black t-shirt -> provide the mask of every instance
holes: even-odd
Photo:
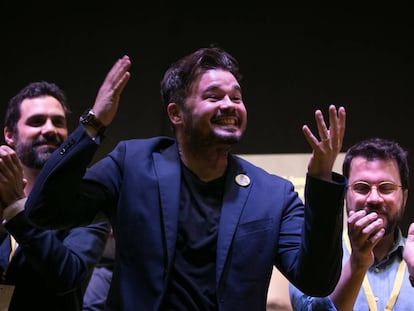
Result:
[[[182,164],[183,181],[181,189],[180,210],[177,241],[175,257],[171,279],[163,305],[162,310],[173,310],[182,311],[186,310],[197,311],[206,311],[217,310],[216,285],[216,252],[218,231],[224,186],[224,176],[209,182],[203,182]]]

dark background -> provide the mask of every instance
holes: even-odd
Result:
[[[3,1],[0,5],[0,115],[3,116],[8,100],[29,82],[40,80],[53,81],[64,89],[73,112],[69,125],[71,131],[76,126],[79,114],[93,104],[96,93],[107,72],[117,58],[127,53],[132,60],[131,79],[122,96],[120,109],[97,156],[101,157],[114,147],[119,140],[163,134],[170,135],[169,127],[160,102],[159,83],[164,71],[170,63],[200,47],[215,44],[225,48],[239,60],[244,77],[242,85],[244,100],[249,112],[249,125],[243,141],[233,150],[238,153],[309,153],[310,149],[301,132],[302,124],[308,124],[314,129],[314,110],[321,109],[325,114],[329,104],[342,105],[347,109],[347,127],[343,151],[358,140],[378,136],[398,140],[410,153],[410,168],[414,171],[414,148],[412,116],[414,53],[412,10],[401,2],[381,7],[375,2],[362,2],[334,7],[312,2],[312,6],[305,6],[293,1],[289,6],[271,2],[188,1],[116,2],[13,2]],[[404,234],[408,223],[414,221],[413,194],[407,206]]]

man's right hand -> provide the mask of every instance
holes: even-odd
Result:
[[[106,126],[110,124],[115,116],[119,105],[120,96],[130,77],[129,69],[131,65],[131,61],[127,55],[125,55],[116,62],[108,73],[98,92],[94,105],[92,109],[98,119]]]
[[[360,210],[358,211],[351,211],[348,216],[348,234],[352,250],[351,255],[352,262],[356,265],[362,266],[367,270],[374,262],[374,256],[373,249],[384,236],[385,232],[383,221],[378,215],[377,213],[373,212],[367,214],[365,210]]]

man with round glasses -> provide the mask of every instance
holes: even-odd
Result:
[[[412,300],[414,281],[414,224],[410,228],[408,238],[403,237],[399,224],[403,217],[408,196],[409,172],[407,157],[407,153],[397,142],[379,138],[374,138],[359,142],[347,150],[343,165],[343,175],[348,178],[349,188],[346,195],[347,225],[344,232],[344,246],[343,267],[340,279],[333,293],[328,297],[321,298],[306,296],[291,284],[289,285],[291,302],[295,310],[413,310]]]
[[[391,195],[395,192],[400,188],[402,187],[402,185],[398,185],[393,182],[389,181],[384,181],[377,184],[371,184],[367,182],[363,181],[357,181],[350,185],[350,187],[356,195],[366,196],[370,195],[372,189],[376,189],[376,190],[380,196],[384,197],[385,196]]]

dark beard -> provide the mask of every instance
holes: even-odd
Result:
[[[387,226],[386,226],[384,235],[387,235],[391,233],[394,233],[396,226],[397,228],[398,222],[394,219],[390,220],[389,219]]]
[[[232,145],[236,144],[240,141],[241,137],[237,135],[230,135],[222,136],[213,134],[207,135],[198,135],[193,132],[194,133],[192,133],[188,135],[190,144],[195,148],[201,150],[210,148],[213,145],[219,144],[228,145]],[[189,133],[187,130],[187,134]]]
[[[50,143],[54,144],[58,146],[62,143],[61,139],[57,136],[56,137],[47,139],[42,137],[30,143],[23,143],[19,140],[17,140],[15,150],[17,155],[22,163],[26,166],[33,169],[41,169],[44,165],[53,152],[54,152],[55,148],[44,149],[41,151],[37,151],[37,146],[46,143]]]
[[[219,144],[232,145],[239,143],[243,135],[233,134],[229,133],[222,135],[211,132],[206,134],[206,133],[196,126],[193,120],[193,116],[189,110],[185,108],[184,111],[186,121],[183,126],[183,131],[186,137],[186,139],[193,147],[201,150],[208,149],[213,145]],[[216,118],[226,116],[237,116],[237,113],[224,113],[222,112],[217,114]]]
[[[220,135],[211,132],[207,134],[197,128],[184,125],[183,129],[184,133],[187,138],[189,143],[195,148],[200,149],[210,148],[212,145],[221,144],[233,145],[239,143],[243,135],[232,134],[224,135]],[[193,119],[189,118],[189,123],[190,125]]]

